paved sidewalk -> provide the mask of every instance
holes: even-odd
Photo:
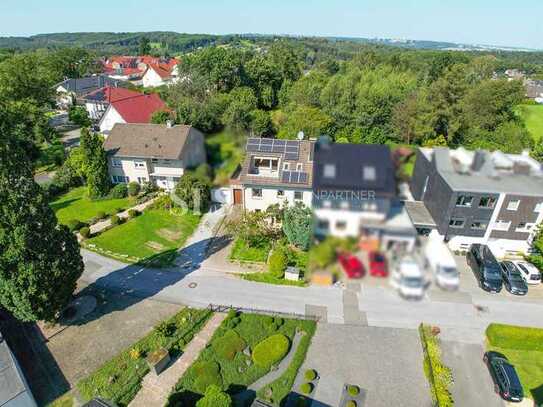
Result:
[[[161,406],[165,405],[167,399],[173,388],[186,371],[196,360],[226,316],[224,313],[215,313],[202,329],[186,347],[181,357],[176,360],[169,368],[158,376],[152,372],[146,375],[142,384],[142,388],[138,393],[133,401],[128,405],[131,407],[138,407]]]

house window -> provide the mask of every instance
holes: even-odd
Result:
[[[324,200],[323,203],[323,207],[326,208],[331,208],[332,204],[333,203],[329,200]]]
[[[451,218],[449,222],[449,226],[452,228],[463,228],[465,223],[465,219],[461,218]]]
[[[296,167],[296,171],[300,171],[299,172],[303,170],[303,164],[301,163],[297,163]]]
[[[115,167],[122,167],[122,161],[119,159],[113,159],[112,162],[112,166]]]
[[[485,230],[487,227],[487,222],[483,221],[475,220],[477,221],[473,221],[471,225],[471,229],[478,230]]]
[[[512,200],[508,202],[507,210],[517,211],[516,210],[518,209],[520,202],[520,200]]]
[[[112,178],[113,183],[128,183],[129,180],[127,176],[121,176],[113,175]]]
[[[493,229],[501,231],[508,231],[510,227],[511,223],[512,222],[502,221],[504,220],[499,220],[495,222],[494,225]]]
[[[254,167],[259,170],[261,169],[271,171],[277,171],[278,167],[278,164],[279,160],[275,158],[255,158],[254,161]]]
[[[151,162],[154,164],[158,163],[160,161],[158,159],[154,158],[150,160],[152,161]]]
[[[494,206],[496,202],[496,198],[492,197],[483,197],[480,199],[479,206],[479,207],[484,208],[494,208]]]
[[[340,231],[344,231],[347,227],[347,222],[343,220],[338,220],[335,225],[336,229]]]
[[[283,169],[284,171],[288,171],[290,168],[290,163],[286,162],[284,162],[283,165]]]
[[[376,171],[375,167],[371,166],[364,166],[363,169],[363,179],[367,181],[375,181],[376,179]]]
[[[543,202],[541,203],[536,204],[535,209],[534,207],[534,212],[539,212],[543,211]]]
[[[295,191],[294,194],[294,200],[297,201],[301,201],[303,197],[303,193],[300,191]]]
[[[323,176],[326,178],[335,178],[336,174],[336,168],[334,164],[326,164],[324,165]]]
[[[134,161],[134,167],[137,169],[144,169],[145,167],[145,162],[141,161]]]
[[[277,190],[277,197],[280,198],[284,198],[285,194],[285,191],[283,190]]]
[[[472,196],[463,195],[459,195],[456,202],[456,206],[469,207],[471,207],[472,206],[473,198]]]
[[[317,228],[322,230],[326,230],[326,232],[329,228],[329,221],[325,219],[321,220],[319,220],[317,224]]]
[[[347,201],[342,201],[340,204],[340,208],[343,209],[349,209],[349,202]]]
[[[252,198],[261,198],[263,197],[263,193],[262,189],[258,188],[253,188],[252,191]]]
[[[523,222],[519,223],[516,229],[516,232],[530,232],[534,225],[534,223],[528,223]]]

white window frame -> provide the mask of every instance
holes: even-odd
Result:
[[[518,200],[513,200],[509,201],[507,206],[507,210],[513,211],[517,211],[520,204],[520,200],[516,199]]]
[[[471,222],[471,224],[470,229],[475,230],[486,230],[488,226],[488,222],[483,220],[475,220]],[[482,225],[479,227],[474,227],[475,222],[476,223],[480,223]]]
[[[260,170],[261,169],[270,173],[275,173],[278,171],[279,165],[279,158],[273,157],[266,157],[257,156],[253,157],[253,167]],[[257,166],[256,163],[257,160],[265,161],[269,161],[270,162],[269,166]],[[277,165],[275,171],[273,168],[273,162],[277,162]],[[256,174],[252,174],[250,175],[254,175]],[[259,174],[256,175],[260,175],[260,172]]]
[[[493,230],[504,231],[509,231],[511,224],[511,222],[509,221],[498,220],[496,221],[495,221],[492,228]]]
[[[294,191],[294,200],[297,201],[303,201],[303,191]],[[298,193],[299,195],[300,193],[300,197],[298,198],[296,197]]]
[[[517,224],[517,226],[515,230],[516,232],[527,233],[531,232],[531,229],[534,227],[535,223],[528,223],[524,222],[525,224],[524,228],[519,228]],[[523,223],[522,221],[521,223]]]
[[[251,191],[251,198],[254,199],[263,199],[263,189],[261,188],[252,188]],[[260,196],[256,195],[255,192],[256,191],[260,191]]]
[[[134,168],[139,170],[147,168],[146,167],[145,161],[134,161]]]
[[[289,171],[290,169],[290,163],[286,162],[284,162],[283,165],[283,170],[285,171]]]
[[[536,204],[534,210],[534,212],[542,212],[543,210],[543,202],[539,202],[541,203]]]
[[[495,206],[497,202],[497,198],[490,196],[484,196],[480,198],[478,207],[480,208],[487,209],[493,209]],[[488,199],[489,201],[493,201],[491,206],[480,205],[483,199]]]
[[[303,164],[301,163],[297,163],[296,166],[296,171],[301,172],[303,169]]]
[[[472,207],[473,203],[474,197],[470,195],[460,194],[462,195],[458,195],[456,199],[456,205],[454,206],[461,207]],[[469,204],[467,204],[465,203],[466,199],[465,198],[471,198]],[[462,202],[463,203],[457,203],[461,200]],[[464,198],[464,199],[460,200],[462,199],[460,198]]]

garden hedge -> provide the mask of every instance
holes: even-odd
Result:
[[[204,394],[209,386],[214,385],[222,389],[222,379],[219,366],[216,362],[212,361],[202,361],[194,364],[193,368],[196,374],[195,387],[200,393]]]
[[[263,340],[255,346],[252,355],[254,362],[259,366],[268,369],[282,360],[288,352],[290,343],[288,338],[282,334],[275,334]]]
[[[232,329],[228,329],[222,337],[214,341],[212,346],[214,350],[220,357],[224,359],[233,360],[236,354],[237,353],[242,351],[246,346],[245,341],[239,336],[237,332]]]

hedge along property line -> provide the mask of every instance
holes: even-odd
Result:
[[[422,324],[419,325],[419,332],[424,355],[423,365],[425,374],[429,382],[434,406],[439,407],[449,407],[454,405],[454,401],[448,387],[452,384],[452,372],[443,362],[441,358],[441,351],[438,338],[436,333],[432,332],[432,327]]]
[[[291,390],[299,370],[304,362],[313,336],[316,329],[316,323],[313,321],[304,321],[304,328],[305,334],[301,339],[295,354],[288,368],[279,378],[265,386],[257,392],[257,398],[266,399],[268,394],[272,394],[272,404],[279,406],[282,401],[287,397]]]
[[[112,358],[90,375],[77,383],[77,387],[82,397],[87,401],[95,397],[101,397],[112,401],[121,407],[127,406],[133,399],[140,389],[143,378],[150,370],[145,358],[148,354],[159,349],[164,348],[174,355],[180,353],[185,346],[204,325],[213,313],[209,310],[200,310],[185,308],[174,316],[158,325],[153,331],[116,356]]]

